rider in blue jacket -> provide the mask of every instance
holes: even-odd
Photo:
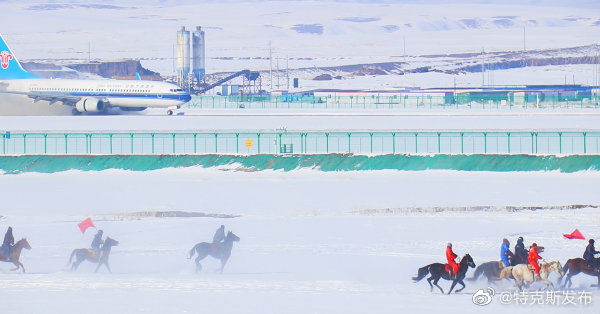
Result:
[[[502,244],[500,253],[502,262],[506,267],[510,266],[509,258],[513,256],[513,254],[510,250],[510,245],[509,241],[505,238],[503,240],[503,244]]]

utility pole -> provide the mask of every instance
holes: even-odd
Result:
[[[276,58],[276,63],[277,71],[276,69],[277,75],[277,88],[279,91],[280,87],[280,76],[279,59],[281,58]]]
[[[484,87],[485,83],[485,52],[483,47],[482,50],[482,62],[481,66],[482,78],[482,87]]]
[[[273,77],[272,73],[273,69],[272,54],[272,50],[271,41],[269,41],[269,51],[270,69],[270,89],[272,92],[273,88]]]
[[[290,87],[289,84],[290,86],[289,75],[289,57],[290,56],[286,55],[286,71],[287,87],[288,92]]]
[[[526,40],[525,25],[523,28],[523,51],[525,54],[526,50]]]
[[[88,63],[91,63],[91,42],[88,42]]]

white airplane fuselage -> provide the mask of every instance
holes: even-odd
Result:
[[[94,98],[106,102],[109,106],[138,108],[153,107],[177,107],[189,101],[190,95],[173,84],[155,81],[131,80],[81,80],[59,79],[21,79],[17,80],[8,80],[0,81],[0,91],[9,93],[26,95],[34,99],[39,95],[41,100],[54,97],[60,99]]]

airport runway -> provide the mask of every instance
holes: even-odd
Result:
[[[408,112],[404,113],[362,112],[272,112],[206,111],[208,112],[172,116],[160,115],[67,116],[0,116],[0,131],[38,131],[42,132],[65,131],[97,132],[108,131],[187,131],[204,132],[217,131],[221,132],[268,131],[282,130],[293,131],[320,131],[337,130],[360,131],[452,131],[471,130],[492,131],[496,130],[527,131],[561,130],[565,131],[600,131],[600,112],[498,112]]]

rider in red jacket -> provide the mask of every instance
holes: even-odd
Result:
[[[452,250],[452,244],[448,242],[446,250],[446,256],[448,263],[450,267],[450,271],[451,277],[455,274],[456,274],[459,268],[459,266],[454,260],[457,256]]]
[[[535,269],[535,274],[539,276],[540,271],[540,267],[538,263],[537,262],[538,259],[542,259],[542,258],[538,253],[537,248],[537,244],[535,243],[534,242],[531,246],[528,257],[528,261],[531,266]]]

